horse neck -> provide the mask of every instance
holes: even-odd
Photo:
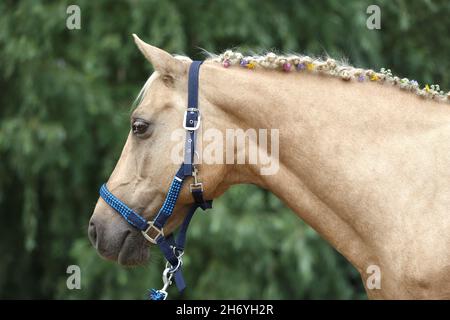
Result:
[[[407,178],[410,171],[404,172],[405,176],[398,176],[396,170],[401,171],[401,165],[419,155],[421,144],[440,128],[448,128],[450,117],[448,105],[422,99],[409,92],[404,92],[392,86],[375,83],[345,82],[339,79],[312,74],[292,72],[288,73],[266,70],[250,70],[234,67],[227,69],[212,63],[206,63],[201,76],[201,94],[213,110],[204,110],[205,120],[223,129],[231,127],[279,129],[279,171],[273,175],[261,176],[259,165],[234,166],[237,173],[235,183],[250,182],[270,190],[285,202],[295,212],[357,266],[371,259],[368,247],[373,239],[367,232],[367,225],[376,234],[376,228],[385,228],[396,209],[395,195],[402,186],[395,178]],[[416,167],[411,162],[411,172]]]

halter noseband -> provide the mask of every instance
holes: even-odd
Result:
[[[170,187],[163,204],[153,221],[148,221],[129,207],[110,192],[104,183],[100,189],[100,195],[106,203],[110,206],[126,220],[130,224],[141,231],[144,237],[150,242],[159,246],[167,261],[163,276],[164,287],[160,290],[151,289],[150,294],[150,299],[155,300],[165,300],[168,296],[166,289],[172,283],[171,279],[174,278],[177,287],[180,292],[184,290],[186,286],[182,274],[182,259],[188,226],[195,211],[199,207],[205,210],[212,207],[212,200],[205,201],[203,197],[203,184],[197,180],[198,171],[194,163],[194,159],[197,133],[201,120],[198,105],[199,72],[202,61],[193,61],[190,66],[188,80],[188,107],[184,114],[183,127],[186,131],[186,137],[184,149],[184,161],[172,180]],[[187,214],[179,230],[178,236],[176,239],[172,234],[167,236],[164,233],[164,226],[171,215],[173,211],[184,182],[186,178],[191,176],[194,178],[194,183],[190,183],[190,188],[194,201]]]

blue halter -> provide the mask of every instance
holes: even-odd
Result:
[[[150,222],[137,213],[110,192],[104,183],[100,189],[100,195],[106,203],[110,206],[126,220],[130,224],[141,231],[144,237],[153,244],[157,244],[163,253],[167,261],[163,276],[164,287],[159,290],[151,289],[149,295],[150,299],[155,300],[165,300],[168,295],[166,290],[171,283],[173,277],[179,291],[182,292],[186,287],[182,272],[182,257],[183,256],[187,230],[192,217],[198,207],[204,210],[208,209],[212,207],[212,200],[205,201],[203,197],[203,184],[197,180],[197,169],[194,163],[195,148],[197,133],[201,119],[198,107],[198,102],[199,72],[202,61],[193,61],[190,66],[188,80],[188,107],[184,114],[183,127],[186,131],[186,139],[184,149],[184,161],[174,177],[171,184],[163,204],[155,218]],[[194,203],[190,208],[179,230],[178,236],[176,239],[172,234],[167,236],[164,233],[164,227],[167,221],[170,217],[174,209],[185,179],[192,176],[195,182],[190,184],[190,191],[194,199]]]

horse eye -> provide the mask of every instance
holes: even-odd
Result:
[[[132,132],[137,135],[144,134],[147,130],[149,126],[149,123],[141,119],[137,119],[133,121],[132,126]]]

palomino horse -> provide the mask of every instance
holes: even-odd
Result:
[[[320,61],[301,56],[279,57],[272,54],[247,59],[228,51],[223,55],[206,60],[200,71],[199,105],[202,111],[202,131],[212,128],[224,132],[228,129],[266,128],[279,130],[279,170],[271,175],[260,175],[261,164],[198,164],[205,187],[205,199],[217,198],[234,184],[251,183],[271,191],[351,262],[360,273],[369,297],[395,299],[413,298],[450,299],[450,119],[449,96],[430,87],[419,89],[416,82],[390,76],[389,72],[380,73],[343,66],[331,59]],[[172,177],[179,166],[171,160],[170,153],[176,143],[170,139],[172,132],[180,128],[187,102],[187,76],[190,60],[174,57],[162,50],[147,44],[135,36],[136,44],[155,70],[144,87],[141,101],[131,116],[131,130],[119,160],[107,184],[109,190],[146,219],[151,219],[161,206]],[[91,241],[102,256],[125,265],[141,264],[149,258],[148,242],[100,198],[90,221],[89,234]],[[173,214],[164,230],[168,234],[179,226],[192,200],[188,188],[183,188]],[[380,270],[381,284],[374,288],[366,285],[373,265]]]

